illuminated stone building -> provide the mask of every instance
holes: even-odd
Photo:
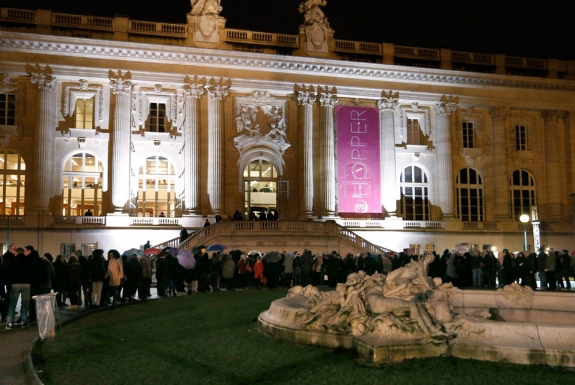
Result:
[[[315,2],[302,3],[304,22],[296,36],[228,29],[215,1],[203,1],[188,14],[184,25],[17,9],[1,8],[0,20],[0,223],[9,233],[11,243],[37,245],[42,252],[65,253],[71,248],[129,248],[150,241],[155,245],[177,236],[180,227],[201,228],[206,218],[231,217],[237,209],[247,218],[278,214],[280,221],[333,221],[373,243],[398,251],[405,248],[442,250],[462,241],[481,247],[523,248],[523,228],[517,217],[538,207],[542,243],[572,249],[575,136],[575,61],[535,59],[338,40]]]

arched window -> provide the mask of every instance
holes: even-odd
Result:
[[[102,164],[98,157],[86,152],[78,152],[69,156],[65,161],[63,171],[63,182],[62,203],[63,215],[70,216],[75,216],[92,215],[97,216],[102,214],[102,173],[103,169]]]
[[[400,184],[401,204],[402,212],[404,220],[430,220],[429,189],[429,185],[426,173],[420,168],[416,166],[409,166],[405,168],[400,177]]]
[[[535,185],[533,176],[526,170],[517,170],[513,172],[511,180],[511,200],[513,216],[517,221],[522,214],[526,214],[530,215],[531,207],[536,205]]]
[[[9,150],[0,150],[0,215],[24,215],[25,170],[26,168],[23,158],[17,153]]]
[[[476,222],[485,220],[484,219],[483,185],[481,176],[474,169],[468,168],[461,169],[456,179],[458,217],[463,221],[469,221]]]
[[[173,162],[165,157],[159,155],[155,155],[147,158],[143,166],[140,168],[138,176],[139,186],[137,198],[138,216],[176,217],[176,198],[175,185],[177,179]]]

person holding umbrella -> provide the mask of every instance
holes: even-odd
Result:
[[[261,285],[264,281],[264,265],[262,261],[262,257],[258,255],[253,267],[254,273],[254,277],[256,289],[260,289]]]

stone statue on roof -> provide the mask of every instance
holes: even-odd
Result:
[[[309,25],[318,24],[324,26],[329,29],[329,24],[327,18],[324,13],[319,6],[327,6],[327,0],[306,0],[299,4],[299,12],[304,14],[304,25]]]
[[[191,0],[191,4],[192,8],[190,14],[196,16],[204,16],[208,15],[213,16],[218,16],[223,9],[220,4],[221,0]]]

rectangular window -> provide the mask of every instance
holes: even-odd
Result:
[[[0,93],[0,125],[15,125],[15,97],[16,97],[14,93]]]
[[[469,122],[463,121],[462,124],[462,138],[463,148],[475,148],[474,137],[474,126],[473,122]]]
[[[419,255],[419,244],[410,244],[410,248],[412,253],[412,255]]]
[[[433,244],[426,244],[425,247],[425,251],[431,252],[435,251],[435,245]]]
[[[92,129],[94,128],[94,98],[87,99],[79,99],[76,101],[75,116],[75,128]]]
[[[75,244],[71,243],[72,244],[62,243],[61,242],[60,250],[60,254],[67,258],[68,258],[74,253],[76,249]]]
[[[412,145],[420,145],[421,143],[421,130],[420,123],[418,119],[407,119],[407,144]]]
[[[149,132],[165,132],[166,124],[166,105],[162,103],[151,103],[150,106]]]
[[[518,151],[526,151],[527,149],[527,126],[525,125],[516,125],[515,129],[516,149]]]

